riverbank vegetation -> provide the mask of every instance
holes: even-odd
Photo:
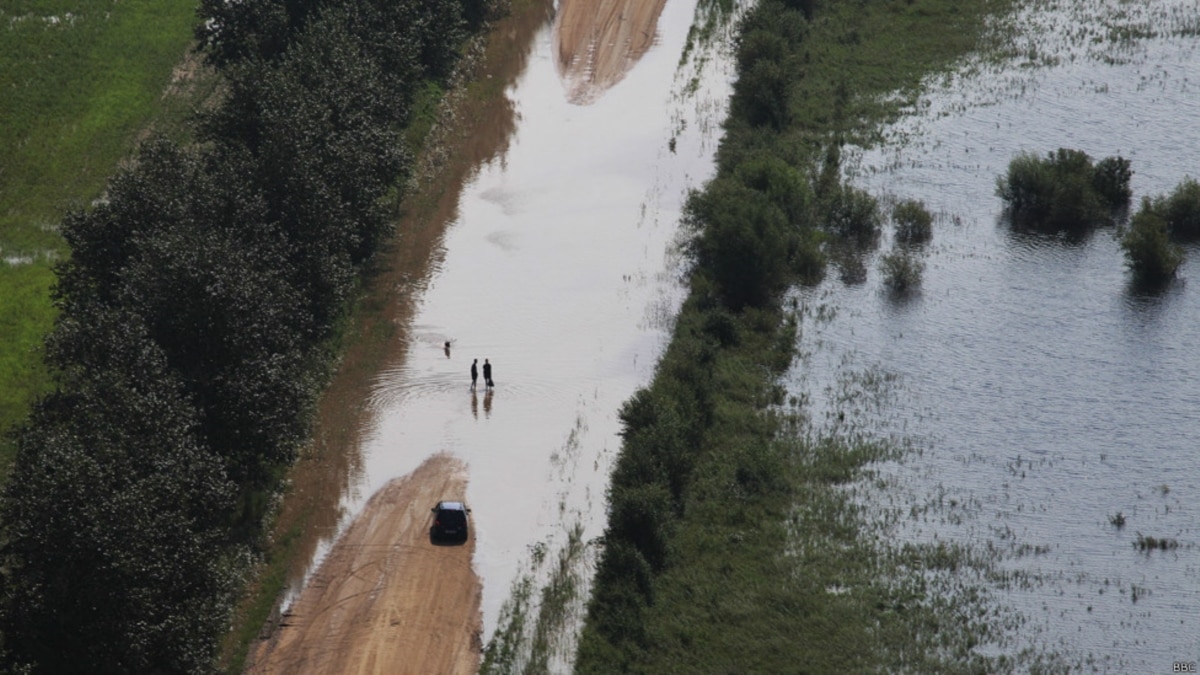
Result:
[[[468,32],[480,28],[491,5],[477,0],[443,3],[338,0],[330,2],[202,3],[199,37],[205,57],[219,75],[221,95],[184,138],[153,134],[108,184],[104,198],[67,216],[60,227],[71,256],[58,265],[54,299],[58,314],[44,352],[54,385],[16,436],[17,458],[2,500],[4,537],[0,624],[5,669],[64,673],[85,664],[94,672],[204,672],[214,669],[217,639],[228,627],[231,603],[261,543],[263,521],[282,474],[307,434],[311,406],[328,370],[343,316],[372,257],[389,235],[390,212],[413,165],[405,137],[416,106],[452,69]]]
[[[986,658],[975,647],[996,637],[973,592],[940,593],[929,580],[937,572],[971,564],[969,552],[950,546],[889,546],[844,489],[874,461],[895,455],[899,449],[852,434],[825,436],[813,433],[800,407],[786,406],[776,380],[791,364],[804,313],[783,300],[790,285],[817,282],[833,262],[848,280],[880,237],[883,217],[876,199],[841,180],[840,145],[846,139],[868,139],[919,89],[920,79],[976,48],[988,29],[988,16],[1008,9],[1004,2],[797,2],[765,0],[747,14],[739,33],[738,77],[718,158],[718,176],[690,199],[686,215],[692,266],[687,297],[653,381],[622,407],[623,444],[609,487],[609,518],[576,660],[578,672],[870,671],[979,672],[1009,669],[1004,657]]]

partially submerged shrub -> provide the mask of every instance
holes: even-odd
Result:
[[[924,269],[924,263],[910,252],[898,248],[882,256],[880,264],[880,269],[884,276],[884,282],[886,286],[895,291],[902,292],[914,289],[920,286]]]
[[[1141,551],[1163,550],[1163,551],[1176,549],[1180,546],[1178,540],[1171,538],[1157,538],[1153,536],[1147,536],[1137,532],[1137,539],[1134,543],[1134,547]]]
[[[1128,160],[1118,157],[1106,158],[1094,167],[1090,156],[1079,150],[1059,149],[1042,158],[1030,153],[1022,153],[1011,161],[1006,174],[998,179],[996,193],[1005,203],[1014,225],[1049,231],[1079,231],[1112,221],[1114,212],[1127,208],[1130,197],[1129,181],[1132,174]]]
[[[841,185],[834,189],[824,205],[824,219],[827,228],[831,233],[847,242],[863,247],[869,246],[877,241],[880,231],[882,219],[877,200],[866,191],[846,185]]]
[[[1165,220],[1168,233],[1173,239],[1188,241],[1200,240],[1200,183],[1191,178],[1185,178],[1169,196],[1155,198],[1152,203],[1155,211]]]
[[[896,204],[892,212],[892,218],[895,224],[895,234],[897,242],[906,245],[918,245],[926,243],[932,239],[932,217],[921,201],[908,199]]]
[[[1173,277],[1183,260],[1183,251],[1179,246],[1171,242],[1168,233],[1167,222],[1155,209],[1152,201],[1148,198],[1143,200],[1141,209],[1133,218],[1129,228],[1122,237],[1121,246],[1125,253],[1127,265],[1133,272],[1138,281],[1145,283],[1160,283]]]
[[[1092,184],[1095,189],[1112,209],[1122,208],[1128,205],[1132,194],[1129,184],[1133,173],[1130,167],[1130,161],[1119,156],[1106,158],[1096,163],[1092,177]]]

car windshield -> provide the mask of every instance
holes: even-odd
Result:
[[[438,514],[438,520],[442,526],[455,526],[465,524],[466,519],[464,511],[460,510],[441,509]]]

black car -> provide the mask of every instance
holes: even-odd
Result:
[[[466,541],[469,533],[468,516],[470,510],[462,502],[452,501],[440,501],[432,510],[434,517],[433,523],[430,529],[430,537],[434,540],[455,540]]]

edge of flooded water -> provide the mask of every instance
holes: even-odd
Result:
[[[460,188],[480,165],[504,153],[516,123],[516,112],[505,93],[525,68],[534,37],[553,17],[553,0],[519,0],[512,3],[510,14],[498,20],[480,37],[473,40],[440,107],[439,118],[418,161],[410,191],[398,208],[396,236],[380,254],[354,311],[337,368],[318,404],[311,439],[287,474],[284,493],[279,497],[265,558],[239,604],[230,631],[222,647],[221,663],[238,672],[252,641],[269,637],[285,608],[315,568],[320,551],[326,550],[346,520],[341,504],[345,491],[360,483],[362,468],[362,432],[372,412],[370,402],[375,378],[383,364],[402,359],[408,342],[407,327],[422,285],[436,261],[445,231],[456,215]]]

